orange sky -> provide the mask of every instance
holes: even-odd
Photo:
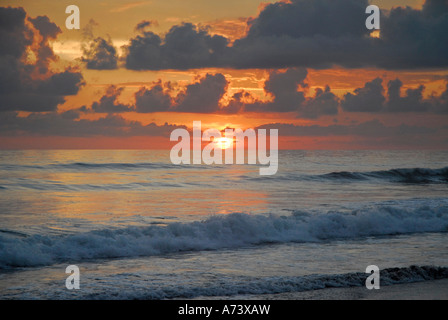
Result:
[[[230,84],[222,100],[229,99],[234,93],[243,90],[250,93],[259,100],[268,101],[273,97],[264,91],[264,85],[270,70],[250,69],[243,70],[208,68],[183,71],[174,70],[152,71],[134,71],[120,67],[115,70],[88,70],[80,60],[82,54],[81,47],[86,44],[83,33],[89,25],[95,36],[110,37],[115,46],[120,47],[136,34],[135,23],[143,20],[154,21],[150,30],[160,35],[174,25],[184,22],[190,22],[202,26],[209,25],[211,33],[225,36],[233,41],[244,36],[248,30],[247,21],[252,17],[256,17],[265,5],[276,1],[244,0],[212,1],[206,0],[187,1],[181,0],[157,1],[136,0],[126,1],[104,1],[80,0],[74,1],[16,0],[0,2],[2,6],[22,6],[30,17],[46,15],[61,28],[62,32],[51,44],[59,60],[52,68],[61,69],[71,65],[80,69],[86,83],[75,96],[66,96],[66,101],[58,107],[59,112],[90,105],[101,98],[111,84],[124,89],[118,100],[126,104],[134,103],[133,94],[143,86],[150,88],[159,78],[164,83],[170,82],[179,91],[207,73],[222,73]],[[145,114],[132,112],[121,114],[123,118],[140,122],[145,125],[152,122],[161,125],[165,123],[191,126],[193,120],[201,120],[204,126],[222,129],[228,126],[246,128],[254,127],[269,123],[288,123],[298,125],[313,125],[326,126],[334,124],[351,124],[376,119],[390,125],[394,123],[412,125],[424,123],[443,125],[448,123],[446,115],[413,115],[405,114],[399,119],[383,114],[374,115],[342,112],[335,116],[323,116],[316,119],[299,118],[289,113],[246,113],[230,115],[218,114],[201,114],[170,112],[149,113]],[[316,88],[323,88],[327,85],[340,98],[374,78],[381,77],[384,84],[399,77],[403,84],[402,91],[424,84],[426,98],[433,93],[440,94],[445,88],[446,69],[392,71],[375,69],[355,69],[331,68],[323,70],[308,69],[306,95],[312,98]],[[22,137],[1,137],[0,148],[163,148],[171,145],[166,137],[59,137],[26,136]],[[281,137],[280,148],[297,149],[371,148],[373,144],[363,144],[364,140],[345,136],[335,137]],[[65,7],[70,4],[77,4],[81,11],[81,30],[68,30],[64,27],[66,18]],[[408,5],[420,9],[424,0],[393,1],[372,1],[385,10],[398,5]],[[105,114],[87,114],[81,118],[97,119]],[[24,116],[30,113],[20,112]]]

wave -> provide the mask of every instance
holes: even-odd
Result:
[[[37,182],[32,180],[28,180],[14,185],[7,185],[12,189],[27,189],[43,191],[58,191],[62,192],[81,191],[119,191],[126,190],[124,191],[146,190],[150,189],[173,188],[182,188],[185,184],[174,183],[156,182],[158,183],[150,182],[117,183],[103,184],[63,184],[56,181],[41,181]],[[0,186],[0,190],[8,188]],[[193,184],[187,184],[190,186]]]
[[[396,169],[378,171],[360,172],[349,172],[345,171],[337,172],[333,172],[317,176],[319,179],[332,180],[345,180],[349,181],[370,180],[374,179],[381,180],[387,180],[392,182],[411,183],[448,183],[448,166],[443,168],[437,169],[422,168]]]
[[[224,281],[219,281],[219,284],[212,284],[205,286],[177,285],[174,291],[172,287],[150,288],[146,287],[141,287],[137,284],[133,285],[132,291],[120,289],[120,292],[114,288],[109,288],[103,291],[104,293],[89,295],[82,298],[91,299],[115,299],[126,300],[130,299],[143,300],[180,299],[178,298],[188,299],[200,297],[215,297],[272,294],[292,292],[301,292],[329,288],[338,288],[361,287],[365,286],[365,282],[368,274],[359,272],[325,275],[320,274],[292,277],[279,276],[266,278],[250,277],[238,277]],[[409,266],[411,267],[393,268],[389,268],[380,270],[380,286],[419,282],[423,281],[444,279],[448,278],[448,268],[436,266]]]
[[[0,269],[8,269],[18,267],[30,267],[46,265],[62,262],[73,262],[94,259],[104,259],[160,255],[189,251],[214,250],[243,247],[273,243],[330,241],[340,239],[356,239],[364,237],[429,232],[448,232],[448,203],[442,201],[432,205],[428,201],[421,205],[403,206],[374,205],[346,212],[336,211],[317,213],[298,211],[286,216],[268,215],[251,215],[240,213],[212,216],[205,220],[186,223],[171,223],[164,226],[154,225],[116,229],[106,229],[67,235],[29,235],[25,237],[17,237],[10,233],[0,233]]]
[[[74,171],[129,171],[149,170],[164,169],[183,169],[192,168],[197,169],[208,168],[208,166],[194,165],[176,165],[169,163],[158,162],[150,163],[100,163],[78,162],[73,163],[64,163],[40,165],[27,165],[5,164],[0,164],[0,170],[10,171],[33,170],[51,170]]]

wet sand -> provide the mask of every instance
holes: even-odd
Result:
[[[448,279],[427,281],[410,283],[382,286],[377,290],[373,289],[369,290],[364,287],[334,288],[330,288],[300,292],[292,292],[275,294],[257,295],[252,295],[225,297],[215,297],[215,299],[259,300],[448,300]]]
[[[302,292],[297,292],[267,295],[263,297],[264,299],[283,300],[448,300],[448,279],[436,280],[384,286],[377,290],[369,290],[364,287],[338,288],[332,288]]]

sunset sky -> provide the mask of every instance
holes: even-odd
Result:
[[[281,149],[448,149],[448,0],[338,0],[294,0],[290,1],[230,0],[226,1],[198,0],[98,0],[53,1],[45,0],[0,0],[0,149],[40,148],[114,148],[170,148],[169,133],[179,127],[191,127],[193,121],[202,121],[203,128],[279,128]],[[381,7],[381,29],[378,36],[365,27],[365,9],[370,3]],[[67,30],[65,8],[73,3],[80,8],[81,30]]]

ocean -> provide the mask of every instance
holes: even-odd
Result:
[[[303,291],[332,287],[365,286],[367,265],[379,266],[382,285],[448,278],[448,151],[279,151],[278,172],[272,176],[259,176],[259,165],[171,165],[168,150],[1,150],[0,158],[0,299],[198,299],[260,297],[267,294]],[[66,268],[74,264],[80,269],[80,289],[66,289]]]

